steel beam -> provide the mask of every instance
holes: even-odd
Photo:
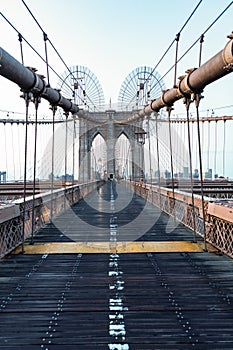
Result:
[[[0,75],[15,83],[20,87],[23,92],[30,92],[34,94],[38,95],[47,100],[51,105],[55,105],[63,108],[65,112],[71,112],[73,115],[79,111],[79,107],[75,104],[61,95],[59,91],[50,87],[46,86],[45,82],[40,75],[36,74],[33,70],[28,68],[24,66],[2,48],[0,48]]]
[[[186,75],[180,77],[180,80],[176,87],[164,91],[162,95],[147,105],[141,110],[128,119],[127,121],[132,121],[150,114],[153,112],[158,112],[162,108],[167,106],[171,106],[178,100],[188,95],[192,95],[194,93],[201,93],[206,86],[211,83],[223,77],[233,71],[233,33],[227,37],[232,39],[227,43],[223,50],[222,50],[198,68],[190,69],[186,71]]]

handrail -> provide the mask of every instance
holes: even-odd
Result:
[[[59,215],[67,209],[67,205],[71,206],[86,196],[104,182],[102,181],[93,181],[77,185],[64,187],[60,189],[56,189],[40,194],[36,194],[34,197],[34,224],[35,232],[51,221],[51,217],[55,217]],[[0,258],[5,256],[22,243],[23,212],[24,202],[23,197],[14,201],[10,204],[6,204],[0,207]],[[33,196],[27,196],[25,204],[26,210],[24,226],[25,228],[24,235],[26,240],[32,233],[31,230]]]

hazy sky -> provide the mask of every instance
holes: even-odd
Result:
[[[196,0],[169,0],[165,1],[157,0],[24,0],[53,44],[69,67],[76,65],[86,66],[96,75],[103,89],[107,105],[111,97],[112,104],[117,101],[120,88],[124,80],[131,71],[138,67],[145,66],[154,67],[158,62],[186,21],[200,1]],[[194,15],[182,31],[180,36],[178,57],[182,56],[185,52],[217,18],[226,7],[233,2],[228,0],[203,0]],[[45,57],[44,41],[42,32],[29,13],[21,0],[0,0],[0,8],[2,13],[40,54]],[[232,91],[233,75],[232,73],[205,88],[200,108],[202,111],[215,109],[215,115],[233,115],[233,96]],[[202,53],[202,63],[206,61],[222,50],[228,41],[227,37],[233,30],[233,4],[211,28],[205,35]],[[0,110],[20,112],[25,112],[25,105],[18,87],[0,76]],[[20,47],[17,34],[4,19],[0,16],[0,46],[21,62]],[[177,76],[183,75],[186,70],[198,66],[199,48],[199,42],[177,65]],[[37,68],[39,73],[46,76],[46,64],[23,42],[24,65]],[[233,178],[233,168],[231,160],[233,156],[233,140],[231,136],[233,131],[232,121],[227,123],[226,162],[226,173]],[[175,44],[159,65],[157,70],[162,77],[175,62]],[[60,74],[67,70],[48,43],[48,52],[49,64]],[[39,114],[52,116],[47,102],[46,100],[40,105]],[[166,88],[172,88],[174,80],[174,71],[164,77]],[[175,104],[174,114],[186,113],[183,105],[181,100]],[[57,86],[58,78],[50,70],[50,83],[53,88]],[[219,122],[219,152],[221,153],[223,138]],[[6,113],[0,112],[0,117],[5,119]],[[226,109],[220,107],[232,106]],[[222,170],[217,170],[220,175]]]
[[[172,1],[148,0],[41,0],[24,0],[68,66],[81,65],[88,67],[98,78],[103,88],[106,104],[111,97],[112,102],[117,102],[120,87],[126,76],[135,68],[141,66],[147,66],[154,67],[199,2],[199,0],[178,0]],[[196,12],[181,34],[179,46],[179,57],[183,54],[232,1],[226,0],[203,0]],[[40,53],[44,58],[44,44],[42,32],[30,15],[21,0],[0,0],[1,11],[15,27]],[[228,10],[206,34],[203,46],[203,62],[222,50],[227,41],[226,37],[233,29],[233,5]],[[202,109],[232,105],[232,87],[233,75],[231,74],[206,88]],[[23,102],[18,99],[18,88],[0,76],[1,109],[23,110],[24,106]],[[20,61],[20,51],[17,33],[0,16],[0,45]],[[196,45],[190,52],[178,65],[178,76],[183,74],[187,68],[196,67],[198,63],[199,45]],[[46,68],[44,63],[23,43],[25,65],[36,67],[39,73],[46,75]],[[175,46],[173,46],[166,57],[158,67],[158,72],[162,75],[174,64]],[[65,69],[48,44],[49,62],[60,75]],[[164,78],[167,89],[173,86],[173,72]],[[57,83],[57,79],[51,72],[50,78],[53,88]]]

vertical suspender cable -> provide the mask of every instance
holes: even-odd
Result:
[[[28,136],[28,125],[29,107],[30,97],[30,93],[25,93],[24,96],[25,101],[26,105],[25,128],[25,140],[24,159],[24,177],[23,204],[23,217],[22,236],[21,240],[22,242],[22,253],[24,253],[24,247],[25,231],[26,211],[26,195],[27,175],[27,156]]]
[[[218,175],[217,174],[217,165],[216,167],[217,163],[217,120],[215,123],[215,143],[214,158],[214,176]]]
[[[223,156],[222,154],[223,162],[223,175],[225,178],[225,156],[226,140],[226,120],[224,120],[224,128],[223,143]]]
[[[32,206],[32,210],[31,235],[31,239],[30,244],[34,244],[34,238],[35,220],[35,201],[36,181],[36,172],[37,152],[37,129],[38,125],[37,121],[38,117],[38,108],[40,100],[40,97],[36,96],[34,96],[35,112],[35,122],[34,141],[34,154],[33,173],[33,191]]]
[[[4,123],[4,134],[5,150],[5,158],[6,172],[8,177],[9,175],[8,162],[7,151],[8,147],[7,149],[7,134],[6,129],[7,123]]]
[[[207,134],[208,138],[207,153],[207,171],[209,174],[209,169],[210,165],[209,164],[210,148],[210,121],[208,121],[208,132]]]
[[[169,106],[167,108],[168,113],[169,125],[169,136],[170,154],[171,168],[172,180],[172,184],[173,202],[173,206],[172,208],[174,216],[175,218],[175,197],[174,180],[173,161],[173,150],[172,145],[171,126],[171,114],[172,108],[173,107]],[[176,52],[175,56],[174,73],[174,89],[177,85],[176,86],[177,71],[178,53],[179,42],[180,36],[180,31],[176,36],[175,41],[176,39]]]
[[[200,37],[199,42],[200,42],[199,51],[199,55],[198,64],[199,68],[201,66],[202,54],[203,45],[204,39],[204,35],[203,33]],[[202,123],[202,160],[204,156],[204,120]],[[208,158],[208,153],[207,155],[207,160]],[[208,164],[208,159],[207,162]]]
[[[177,136],[179,132],[183,140],[184,140],[183,138],[182,131],[183,133],[182,127],[182,123],[178,121],[179,122],[177,122],[171,125],[175,125],[174,142],[175,142],[174,147],[174,151],[176,151],[177,155],[178,166],[182,164],[183,165],[182,161],[183,157],[183,148],[179,150],[180,145],[179,145],[178,141],[178,137]]]
[[[203,185],[203,178],[202,159],[201,145],[200,134],[200,126],[199,109],[199,105],[201,97],[201,95],[199,94],[193,94],[195,95],[194,98],[196,108],[197,126],[198,145],[199,157],[200,174],[201,188],[202,209],[203,221],[203,228],[204,244],[205,250],[207,250],[206,239],[206,234],[205,215],[204,194]]]
[[[20,180],[22,175],[21,166],[21,151],[20,153],[21,148],[20,141],[20,137],[19,132],[20,126],[18,126],[17,129],[18,135],[17,133],[18,139],[18,151],[19,167],[19,178]]]
[[[151,117],[148,117],[148,139],[149,143],[148,141],[149,147],[149,159],[150,175],[150,181],[152,187],[152,171],[151,156],[151,146],[150,131],[150,125],[149,120],[150,120],[149,118]]]
[[[20,43],[20,47],[21,57],[22,64],[24,65],[23,51],[22,42],[22,36],[19,32],[18,35],[18,39]]]
[[[25,118],[25,135],[24,156],[24,172],[23,185],[24,183],[23,190],[23,201],[22,218],[23,222],[22,223],[22,232],[21,243],[22,241],[21,249],[22,253],[24,253],[24,249],[25,231],[26,210],[26,192],[27,172],[27,154],[28,134],[28,125],[29,109],[29,105],[31,98],[31,94],[27,92],[23,94],[23,99],[24,97],[26,107]],[[22,41],[22,35],[18,32],[18,37],[20,44],[21,59],[23,66],[24,64],[23,50]]]
[[[69,112],[65,112],[65,118],[66,116],[65,125],[65,174],[64,178],[65,184],[64,184],[66,187],[67,179],[67,151],[68,147],[67,142],[68,144],[68,118]],[[64,210],[66,207],[66,190],[65,188],[64,197]]]
[[[162,211],[161,204],[162,206],[161,199],[161,180],[160,167],[160,163],[159,146],[158,129],[158,116],[159,115],[155,114],[156,120],[156,142],[157,156],[158,172],[158,183],[159,199],[159,207]]]
[[[48,57],[47,44],[47,42],[48,38],[46,33],[44,32],[43,31],[43,35],[45,46],[45,57],[46,61],[47,77],[48,87],[50,86],[49,73]]]
[[[174,73],[174,87],[176,87],[177,70],[178,52],[178,48],[179,42],[180,34],[179,32],[176,36],[175,41],[176,39],[176,51],[175,58]]]
[[[75,169],[75,147],[76,131],[76,118],[74,114],[73,116],[73,169],[72,171],[73,175],[72,182],[72,186],[74,186]],[[74,90],[73,93],[74,103],[77,104],[77,97],[75,91],[77,90]],[[72,205],[74,201],[74,187],[72,190]]]
[[[67,181],[67,157],[68,141],[68,113],[65,113],[66,120],[65,121],[65,185]]]
[[[179,140],[178,135],[181,134],[182,139],[185,144],[186,142],[186,138],[185,127],[185,123],[183,121],[179,121],[181,122],[178,122],[178,126],[179,126],[181,130],[179,134],[177,131],[177,151],[181,156],[182,172],[184,172],[185,163],[184,148]],[[181,147],[183,148],[179,149],[179,143]]]
[[[192,142],[191,145],[191,149],[194,150],[195,149],[194,146],[194,135],[193,128],[194,130],[193,125],[193,121],[191,124],[191,138]],[[189,112],[189,120],[190,122],[190,117],[191,115]]]
[[[13,129],[13,125],[15,124],[11,123],[11,145],[13,156],[13,177],[14,181],[16,180],[15,175],[15,157],[14,144]]]
[[[178,158],[178,163],[181,163],[182,156],[181,152],[178,151],[179,148],[178,137],[176,137],[177,135],[180,131],[179,128],[180,130],[180,125],[179,120],[177,124],[177,122],[172,125],[175,125],[174,142],[174,147],[177,153],[177,154],[180,158],[179,160]],[[181,132],[182,134],[182,129]]]
[[[74,187],[73,189],[74,184],[75,168],[75,147],[76,131],[76,125],[75,116],[73,116],[73,154],[72,171],[72,205],[74,201]]]
[[[202,139],[202,143],[201,141],[202,147],[202,158],[204,158],[205,143],[205,136],[204,138],[205,134],[205,124],[203,119],[202,122],[202,133],[201,131]]]
[[[57,108],[58,107],[54,105],[51,107],[53,116],[52,123],[52,156],[51,163],[52,161],[51,168],[51,198],[50,215],[50,220],[51,222],[53,218],[54,206],[54,192],[53,194],[54,188],[54,150],[55,132],[55,116]]]
[[[132,172],[130,168],[129,169],[129,165],[130,167],[129,156],[130,149],[131,147],[129,143],[128,149],[126,154],[125,169],[125,174],[124,178],[128,178],[128,177],[130,173],[130,180],[132,177]]]
[[[173,199],[172,210],[175,218],[175,190],[174,177],[173,160],[173,150],[172,143],[171,126],[171,115],[172,107],[170,106],[167,107],[169,126],[169,139],[170,157],[171,169],[172,185],[172,189]]]
[[[201,60],[202,54],[202,50],[204,39],[204,34],[202,34],[200,38],[200,44],[199,59],[199,68],[201,65]]]
[[[205,213],[204,193],[203,184],[203,176],[202,157],[201,143],[200,134],[200,125],[199,108],[200,100],[202,97],[200,92],[198,93],[194,93],[194,99],[196,108],[197,126],[198,142],[199,162],[200,173],[201,189],[201,195],[202,207],[203,223],[203,227],[204,245],[204,249],[207,250],[206,235]],[[204,35],[203,34],[200,38],[200,42],[199,61],[199,68],[201,64],[202,48],[204,39]],[[204,132],[202,136],[203,138],[204,134]],[[204,121],[203,124],[204,126]]]
[[[191,140],[190,125],[189,110],[191,99],[188,97],[185,98],[187,123],[188,141],[189,160],[190,176],[191,189],[192,201],[192,209],[193,223],[194,241],[194,242],[198,241],[196,239],[196,226],[195,207],[194,195],[193,186],[193,174],[192,159],[192,155]]]
[[[186,129],[186,121],[182,121],[183,133],[184,137],[183,139],[185,143],[186,144],[188,137],[188,133]],[[185,148],[186,147],[182,147],[183,155],[183,172],[184,170],[184,166],[186,166]],[[190,143],[192,139],[191,134],[191,129],[190,132]],[[190,126],[190,123],[189,124]]]

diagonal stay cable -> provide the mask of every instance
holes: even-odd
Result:
[[[150,73],[145,81],[145,84],[148,81],[156,69],[162,61],[166,55],[170,50],[173,45],[176,41],[176,39],[175,37],[164,53],[160,59],[154,67]],[[184,29],[188,23],[191,19],[194,14],[195,13],[202,2],[204,0],[200,0],[199,2],[194,9],[181,28],[178,33],[181,34],[181,33]],[[133,101],[131,100],[127,106]],[[154,86],[156,86],[158,82]],[[153,87],[150,89],[152,90]],[[160,81],[162,79],[161,77]],[[172,69],[174,66],[171,68]],[[135,96],[132,98],[133,99]]]
[[[19,36],[20,34],[21,39],[23,39],[26,43],[38,56],[45,64],[46,62],[46,61],[39,53],[29,42],[15,27],[3,14],[1,11],[0,14],[7,23],[16,31]],[[48,65],[49,67],[54,73],[57,77],[63,81],[65,80],[49,65]],[[71,91],[72,91],[71,87],[65,82],[64,82]]]
[[[47,40],[50,44],[52,48],[53,48],[55,52],[58,56],[68,71],[76,82],[77,82],[77,77],[75,77],[73,73],[65,62],[64,60],[49,38],[43,29],[39,22],[33,14],[29,7],[27,5],[25,1],[23,0],[21,0],[24,5],[32,17],[33,19],[36,23],[42,32],[44,36],[46,35]],[[81,99],[82,99],[80,95],[79,97]],[[91,101],[90,97],[89,100]]]
[[[199,42],[201,37],[205,35],[211,28],[220,18],[230,7],[233,3],[233,1],[232,0],[229,4],[219,15],[207,28],[195,41],[183,54],[177,61],[177,63],[181,61],[188,52]],[[151,89],[155,87],[174,67],[175,65],[174,63],[170,68],[156,83]]]

